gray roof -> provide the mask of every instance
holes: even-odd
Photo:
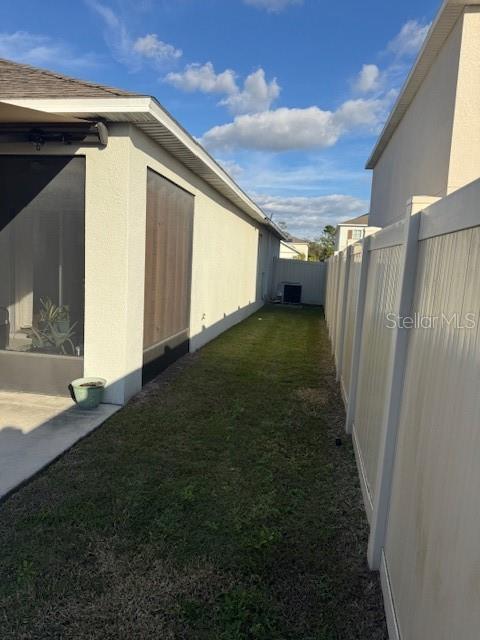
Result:
[[[368,214],[365,214],[346,221],[344,221],[339,224],[344,225],[368,225],[368,221],[369,217]]]
[[[76,98],[116,97],[142,95],[127,91],[77,79],[58,73],[38,68],[4,59],[0,59],[0,99],[31,98]]]

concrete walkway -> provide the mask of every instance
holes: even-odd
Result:
[[[115,405],[103,404],[97,409],[89,411],[79,410],[69,398],[19,393],[0,392],[0,499],[13,489],[36,473],[79,440],[97,427],[121,407]]]

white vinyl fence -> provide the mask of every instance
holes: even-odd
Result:
[[[404,221],[384,229],[330,259],[327,268],[326,315],[347,414],[346,429],[352,435],[370,532],[368,556],[371,569],[380,569],[390,640],[475,640],[480,637],[480,186],[478,180],[442,199],[416,197],[409,203]]]
[[[325,293],[326,275],[327,267],[325,262],[314,262],[288,259],[274,258],[274,264],[273,287],[272,296],[281,294],[284,285],[289,283],[300,284],[302,287],[301,302],[304,304],[319,305],[324,305],[325,301]]]

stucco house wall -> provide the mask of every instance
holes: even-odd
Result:
[[[442,196],[447,192],[450,152],[462,31],[462,21],[459,20],[447,40],[415,97],[384,151],[373,172],[372,190],[370,214],[370,224],[374,226],[385,227],[403,217],[408,198],[415,194]]]
[[[465,8],[461,23],[463,34],[460,54],[455,113],[453,128],[447,193],[451,193],[477,179],[480,175],[480,26],[480,6],[469,6]]]
[[[84,376],[103,376],[108,382],[105,400],[120,405],[141,386],[143,323],[143,279],[145,234],[144,215],[136,218],[130,181],[131,175],[129,125],[113,125],[109,131],[109,140],[107,147],[46,144],[38,155],[80,155],[86,157],[85,208],[85,329]],[[35,155],[35,149],[29,144],[2,145],[2,154]]]
[[[237,322],[251,314],[263,304],[263,297],[267,292],[258,285],[262,281],[270,282],[274,256],[278,256],[279,240],[267,228],[253,220],[178,161],[136,127],[131,126],[129,134],[132,146],[130,151],[132,204],[136,209],[135,218],[144,220],[146,207],[146,170],[151,168],[195,196],[192,265],[191,303],[190,322],[190,349],[196,350]]]
[[[403,117],[373,168],[370,224],[383,227],[401,219],[408,199],[416,195],[443,197],[478,178],[480,171],[480,6],[466,6],[460,14]]]
[[[39,153],[28,143],[2,144],[2,154],[27,155],[80,155],[86,157],[85,210],[85,327],[84,376],[102,376],[108,381],[105,402],[122,404],[142,387],[147,169],[151,168],[195,196],[190,324],[191,350],[197,349],[262,306],[272,278],[273,258],[279,254],[279,239],[264,226],[250,218],[133,125],[125,123],[110,123],[107,147],[46,144]]]

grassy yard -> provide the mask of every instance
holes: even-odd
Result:
[[[154,382],[123,410],[0,506],[0,638],[4,640],[48,639],[131,640],[142,639],[244,640],[376,640],[386,638],[378,578],[365,565],[367,533],[351,443],[343,435],[344,412],[335,378],[326,329],[321,311],[314,309],[265,308],[189,358],[166,381]],[[343,437],[343,446],[335,446],[336,436]]]

